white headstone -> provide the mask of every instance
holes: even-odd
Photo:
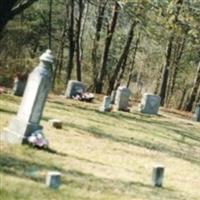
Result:
[[[100,107],[100,111],[104,112],[112,110],[111,109],[111,100],[110,96],[104,96],[102,106]]]
[[[153,186],[158,187],[162,187],[163,183],[164,173],[164,166],[162,165],[157,165],[153,167],[152,178],[152,182]]]
[[[50,173],[49,171],[46,177],[46,184],[49,188],[58,189],[61,183],[61,174],[60,172],[52,171]]]
[[[124,111],[128,109],[128,104],[130,95],[130,91],[127,87],[123,86],[119,86],[121,87],[118,87],[116,94],[115,102],[117,110],[123,110],[121,111],[125,110]]]
[[[66,98],[72,98],[72,97],[77,95],[78,94],[86,92],[86,87],[82,82],[74,80],[70,80],[68,83],[67,88],[65,94]]]
[[[52,78],[51,70],[54,58],[50,50],[46,50],[46,51],[40,58],[40,63],[33,71],[29,76],[27,84],[21,104],[18,111],[17,116],[12,119],[9,126],[6,130],[4,134],[2,134],[2,139],[10,143],[14,143],[19,144],[27,141],[27,137],[37,130],[41,130],[40,121],[42,114],[44,106],[49,90],[51,86],[51,76]]]
[[[155,95],[147,93],[146,92],[143,96],[142,101],[141,99],[141,104],[139,104],[139,110],[141,113],[150,114],[156,114],[154,115],[158,114],[161,99],[160,96]]]

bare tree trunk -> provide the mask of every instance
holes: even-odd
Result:
[[[176,49],[176,52],[174,52],[175,56],[174,61],[172,65],[172,71],[170,80],[169,84],[168,93],[168,101],[169,103],[170,99],[172,96],[174,92],[175,85],[178,72],[179,68],[178,69],[180,61],[182,57],[185,46],[186,39],[186,35],[180,39],[182,40],[176,42],[178,46]]]
[[[174,38],[174,34],[171,34],[171,37],[169,39],[167,48],[166,52],[166,56],[165,63],[162,70],[161,80],[160,85],[159,91],[159,95],[161,98],[161,105],[163,106],[165,101],[167,85],[168,81],[169,71],[170,61],[172,50],[173,42]]]
[[[109,27],[108,28],[107,33],[107,37],[105,42],[105,46],[103,54],[101,67],[99,72],[98,75],[96,85],[96,91],[97,93],[101,93],[103,88],[103,82],[106,72],[107,63],[108,59],[109,51],[111,43],[115,29],[118,17],[118,14],[120,6],[119,6],[118,2],[115,2],[115,4],[113,8],[113,14],[111,23]]]
[[[200,103],[200,85],[198,91],[194,104],[194,105],[198,105],[196,104]]]
[[[170,60],[171,58],[173,45],[175,30],[173,30],[170,36],[167,47],[166,51],[166,55],[165,62],[163,66],[162,74],[161,78],[159,91],[159,95],[161,98],[161,103],[162,107],[164,105],[167,91],[167,87],[169,75]],[[176,9],[174,15],[174,19],[173,23],[174,25],[178,22],[178,18],[183,2],[183,0],[178,0],[174,3],[176,4]]]
[[[92,60],[91,58],[92,63],[93,73],[93,83],[95,87],[96,85],[97,77],[98,73],[97,68],[97,59],[98,61],[97,52],[98,48],[100,39],[100,34],[102,27],[104,15],[105,9],[107,4],[107,0],[100,0],[98,10],[97,21],[96,25],[96,29],[95,36],[93,41],[92,56]]]
[[[61,36],[60,44],[58,50],[57,60],[55,66],[54,73],[53,71],[52,89],[54,90],[55,86],[55,82],[57,75],[57,71],[59,76],[61,75],[61,73],[63,62],[63,57],[64,47],[66,32],[66,21],[65,21]]]
[[[178,106],[177,109],[180,110],[182,109],[184,102],[185,99],[187,94],[187,88],[185,87],[182,92],[181,98]]]
[[[75,49],[74,32],[74,0],[70,0],[69,4],[70,8],[69,10],[70,14],[68,15],[70,15],[69,28],[68,32],[69,44],[68,56],[67,71],[66,84],[67,84],[71,77],[72,69],[73,69],[74,61],[73,63]]]
[[[79,11],[79,15],[77,20],[76,37],[76,66],[77,80],[80,81],[81,81],[81,67],[82,63],[81,58],[81,40],[80,35],[81,33],[82,21],[84,6],[84,4],[83,0],[79,0],[78,3]]]
[[[48,24],[49,22],[48,27],[48,45],[49,49],[51,49],[52,39],[52,6],[53,0],[49,0],[49,17]]]
[[[193,106],[195,101],[198,94],[198,90],[200,86],[200,62],[199,62],[196,75],[194,82],[194,84],[190,95],[188,101],[187,101],[185,110],[189,112],[192,111]]]
[[[123,75],[123,72],[125,68],[126,62],[129,52],[130,47],[133,39],[134,33],[134,29],[136,25],[136,24],[135,20],[131,25],[127,38],[126,43],[123,50],[118,62],[116,66],[113,74],[111,78],[109,83],[109,87],[107,92],[109,95],[112,91],[115,85],[115,83],[117,79],[118,75],[120,71],[121,68],[122,72],[121,76],[118,80],[118,84],[121,79]]]
[[[135,47],[133,55],[133,57],[130,69],[128,77],[127,85],[127,89],[130,85],[131,79],[132,79],[133,71],[135,63],[135,60],[138,48],[140,40],[140,37],[138,37],[136,41]]]
[[[84,50],[83,45],[83,40],[85,31],[85,27],[88,14],[89,8],[89,1],[87,1],[84,5],[83,17],[81,18],[83,18],[81,26],[80,37],[80,43],[81,54],[80,56],[82,61],[83,59]]]

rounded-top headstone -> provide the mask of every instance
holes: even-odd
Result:
[[[159,110],[160,104],[161,99],[160,96],[149,93],[144,93],[140,104],[139,105],[139,111],[142,113],[148,114],[152,114],[157,115]]]
[[[121,86],[119,87],[118,88],[116,94],[115,103],[118,110],[126,110],[128,109],[128,105],[130,94],[130,90],[125,86]]]
[[[102,104],[100,108],[100,111],[103,112],[107,111],[111,111],[112,108],[111,103],[111,97],[109,96],[104,96]]]
[[[54,56],[52,55],[52,51],[49,49],[47,49],[40,57],[40,61],[43,61],[48,62],[52,64],[54,61]]]
[[[68,98],[72,98],[76,96],[78,94],[86,92],[86,87],[82,82],[74,80],[70,80],[68,83],[67,88],[65,93],[65,97]]]

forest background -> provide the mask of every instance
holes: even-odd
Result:
[[[187,111],[192,111],[200,100],[200,0],[126,0],[122,1],[106,0],[0,0],[0,86],[12,86],[13,78],[17,74],[20,76],[31,71],[38,64],[38,56],[47,48],[51,49],[56,58],[54,66],[52,70],[53,74],[53,91],[59,93],[64,91],[69,80],[74,79],[82,81],[88,85],[88,90],[97,93],[104,93],[109,94],[120,85],[125,85],[130,88],[136,100],[145,92],[151,92],[161,96],[161,103],[163,106],[170,107]]]

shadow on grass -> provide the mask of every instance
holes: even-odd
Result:
[[[114,194],[118,194],[122,195],[122,194],[126,193],[125,196],[130,196],[134,197],[136,194],[142,197],[147,196],[155,192],[159,195],[164,195],[164,197],[168,196],[172,197],[176,197],[176,192],[172,189],[168,188],[164,188],[158,189],[154,188],[148,183],[139,182],[133,181],[127,181],[116,179],[110,179],[106,178],[98,177],[93,174],[89,173],[85,173],[81,171],[75,170],[65,170],[57,166],[49,164],[41,164],[34,162],[24,160],[8,155],[1,155],[0,160],[0,172],[3,173],[20,178],[25,178],[29,179],[33,181],[44,183],[45,178],[44,174],[38,172],[43,172],[49,170],[54,170],[62,172],[62,184],[72,188],[78,188],[86,190],[89,192],[92,191],[96,192]],[[140,191],[139,195],[136,193]]]
[[[1,95],[1,100],[14,103],[18,103],[16,104],[20,103],[20,102],[22,98],[22,97],[11,95],[13,94],[5,94]]]
[[[128,144],[137,146],[149,149],[149,150],[153,150],[161,152],[166,153],[175,157],[183,159],[196,164],[200,165],[200,159],[199,159],[197,154],[198,152],[189,153],[180,148],[173,148],[169,146],[166,144],[161,144],[138,139],[137,138],[121,136],[112,134],[113,133],[106,133],[102,130],[99,128],[91,126],[89,127],[85,127],[77,124],[71,123],[66,123],[65,121],[65,125],[69,127],[77,129],[80,131],[84,131],[96,137],[110,140],[115,142]]]
[[[86,102],[74,100],[72,99],[67,99],[70,100],[70,104],[68,101],[68,104],[66,104],[63,102],[53,100],[49,100],[49,103],[57,104],[62,106],[66,106],[67,107],[72,106],[78,109],[90,111],[95,111],[95,108],[88,108],[88,104],[90,104],[95,105],[91,102]],[[56,105],[54,106],[51,105],[51,107],[57,108],[56,107]],[[59,110],[60,108],[61,107],[57,107]],[[87,104],[87,108],[86,106]]]
[[[0,108],[0,112],[1,112],[13,115],[17,113],[17,111],[13,111],[5,109],[6,108],[2,109],[4,108]]]
[[[131,113],[128,114],[130,115],[126,115],[123,113],[113,113],[115,112],[110,113],[106,113],[98,112],[101,114],[108,117],[112,117],[116,119],[123,120],[135,121],[144,125],[146,124],[155,125],[162,128],[166,129],[168,131],[173,132],[174,135],[178,135],[181,136],[182,140],[181,142],[185,143],[186,144],[191,145],[191,144],[184,141],[185,139],[189,139],[194,141],[196,142],[200,142],[200,136],[194,133],[192,134],[189,132],[185,131],[182,126],[178,125],[174,122],[164,121],[159,121],[155,120],[154,121],[155,117],[160,118],[160,116],[156,116],[146,115],[139,113],[135,114]],[[164,135],[159,134],[159,136],[167,139],[168,138]],[[173,138],[170,139],[173,139],[180,142],[180,140],[177,140]],[[135,116],[136,115],[140,116],[139,118]],[[132,130],[132,128],[129,129]],[[126,123],[128,123],[127,121]]]
[[[113,179],[98,177],[93,174],[89,173],[85,173],[77,170],[68,170],[64,175],[63,179],[63,183],[69,185],[76,188],[85,189],[85,190],[97,192],[97,191],[101,193],[108,194],[122,195],[125,197],[129,196],[130,197],[138,199],[138,197],[144,199],[155,200],[156,195],[157,199],[180,199],[180,194],[179,194],[174,190],[170,188],[165,187],[161,188],[156,188],[152,187],[150,183],[146,183],[134,181],[126,181],[119,179]]]
[[[42,177],[37,175],[38,172],[43,172],[49,170],[54,170],[62,172],[64,172],[64,170],[63,169],[56,166],[55,165],[41,164],[34,162],[29,161],[20,159],[6,154],[1,154],[0,159],[0,172],[6,173],[10,175],[19,177],[24,178],[28,178],[34,181],[35,181],[39,182],[44,181]]]

